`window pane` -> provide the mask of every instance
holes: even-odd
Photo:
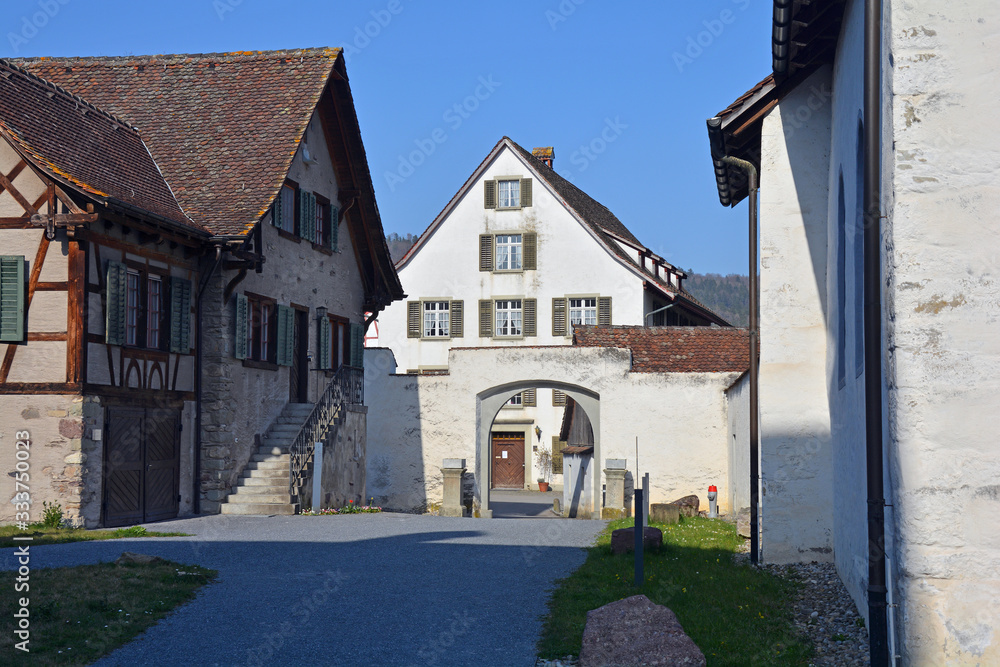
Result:
[[[520,180],[506,180],[498,182],[498,208],[504,208],[517,207],[520,205],[519,196],[519,190]]]
[[[140,280],[139,273],[130,271],[127,274],[127,297],[126,310],[127,314],[126,323],[126,345],[136,345],[139,322]]]
[[[160,349],[160,333],[163,309],[162,304],[162,280],[158,277],[149,277],[147,284],[147,328],[146,347],[153,349]]]

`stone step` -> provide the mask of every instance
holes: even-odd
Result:
[[[264,479],[273,478],[288,478],[289,474],[289,468],[287,464],[280,468],[275,468],[255,469],[245,468],[242,474],[242,478],[260,478]]]
[[[246,487],[258,487],[283,488],[287,491],[289,483],[288,475],[280,477],[265,477],[255,476],[241,477],[237,484],[239,488]]]
[[[286,405],[281,414],[285,416],[299,415],[303,415],[305,416],[311,413],[315,406],[311,403],[302,403],[300,404],[290,404]]]
[[[247,504],[257,504],[261,503],[274,504],[288,503],[290,499],[286,488],[284,493],[254,492],[250,492],[252,487],[240,487],[236,493],[232,494],[228,497],[228,503]]]
[[[253,456],[256,457],[278,457],[283,456],[287,457],[289,453],[289,448],[285,446],[275,445],[270,446],[261,446]],[[253,459],[257,461],[261,459]]]
[[[287,449],[281,450],[281,448],[272,448],[272,451],[264,452],[260,450],[251,457],[251,461],[259,462],[270,461],[283,461],[287,463],[289,461],[290,455]]]
[[[226,503],[221,506],[221,513],[226,514],[249,515],[292,515],[298,513],[298,505],[290,503]]]
[[[286,460],[250,461],[244,470],[288,470],[289,466],[287,458]]]

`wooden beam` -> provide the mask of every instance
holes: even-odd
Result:
[[[37,213],[31,216],[31,223],[35,226],[43,226],[50,223],[50,222],[56,226],[81,225],[95,222],[99,219],[97,213],[89,214],[84,213],[72,214],[63,214],[43,215]]]
[[[27,339],[29,342],[38,341],[68,341],[68,332],[27,332]]]
[[[79,383],[19,383],[6,383],[0,384],[0,394],[71,394],[81,394],[83,386]]]
[[[68,282],[62,281],[64,282],[38,282],[36,285],[36,291],[66,291],[68,288]]]
[[[37,214],[37,209],[31,205],[21,193],[13,186],[11,181],[4,175],[0,172],[0,192],[7,190],[12,196],[22,207],[26,212],[32,215]]]
[[[68,244],[68,268],[69,274],[68,297],[67,343],[66,372],[66,380],[73,383],[80,382],[81,378],[85,334],[84,329],[84,309],[86,305],[85,281],[86,271],[86,254],[77,240],[70,240]]]

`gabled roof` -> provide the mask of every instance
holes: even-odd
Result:
[[[648,327],[626,326],[574,326],[573,344],[579,346],[626,348],[632,351],[632,372],[680,373],[685,372],[711,373],[722,372],[743,372],[749,368],[749,333],[747,329],[726,327]]]
[[[605,248],[639,277],[671,298],[679,298],[712,320],[724,325],[728,323],[696,300],[687,292],[671,284],[664,278],[643,266],[619,245],[616,239],[656,258],[610,210],[561,176],[537,156],[525,149],[505,135],[494,147],[443,209],[412,246],[396,264],[396,268],[401,268],[415,255],[437,227],[441,224],[457,203],[479,179],[486,168],[505,146],[516,154],[527,164],[535,177],[547,184],[575,218],[585,225]]]
[[[182,208],[189,217],[220,235],[241,235],[249,231],[268,209],[288,172],[302,136],[341,55],[341,49],[319,48],[296,50],[114,57],[17,59],[20,66],[66,88],[138,127]]]
[[[207,230],[195,224],[184,215],[137,130],[121,119],[60,88],[5,61],[0,59],[0,132],[27,161],[56,181],[93,199],[107,203],[118,202],[207,234]]]

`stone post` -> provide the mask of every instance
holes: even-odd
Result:
[[[462,476],[466,471],[466,460],[446,458],[443,462],[442,471],[444,479],[444,493],[442,506],[440,512],[441,516],[462,517],[464,508],[462,502]]]
[[[604,471],[606,480],[605,501],[601,516],[604,519],[616,519],[626,516],[625,503],[625,487],[626,461],[622,459],[607,459]]]

